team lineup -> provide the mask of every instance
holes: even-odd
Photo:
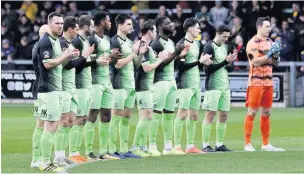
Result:
[[[31,167],[38,168],[42,171],[62,171],[65,165],[95,161],[102,159],[111,160],[167,155],[180,155],[193,153],[226,152],[233,151],[224,145],[225,130],[231,103],[228,73],[233,70],[233,63],[237,57],[226,43],[230,34],[230,29],[222,24],[216,30],[216,37],[203,46],[199,41],[195,40],[201,31],[197,20],[193,18],[187,18],[183,25],[186,35],[176,44],[170,39],[173,29],[172,23],[168,17],[159,17],[155,20],[147,20],[141,29],[142,39],[134,42],[127,37],[133,30],[132,19],[128,14],[118,14],[114,21],[118,32],[111,38],[103,33],[112,28],[108,12],[98,11],[93,16],[83,15],[78,18],[72,17],[64,17],[59,13],[53,12],[48,15],[48,24],[41,27],[39,31],[40,39],[35,45],[32,53],[34,70],[37,78],[33,86],[34,106],[36,125],[32,139],[32,158]],[[260,126],[262,137],[262,145],[261,150],[270,151],[284,151],[284,149],[272,146],[269,141],[270,129],[270,113],[272,105],[273,86],[272,81],[272,66],[277,66],[280,60],[279,54],[282,47],[280,42],[272,42],[268,37],[271,30],[270,19],[266,17],[259,17],[256,24],[258,33],[247,43],[246,51],[250,67],[246,100],[247,113],[244,122],[245,151],[255,151],[250,141],[253,127],[253,121],[259,110],[261,114]],[[198,115],[200,107],[206,111],[202,126],[202,149],[194,145]],[[132,116],[132,108],[138,107],[139,117],[131,149],[129,145],[129,121]],[[209,144],[212,123],[218,111],[218,117],[216,123],[216,145],[213,149]],[[164,148],[160,153],[156,142],[159,125],[161,124],[164,138]],[[95,132],[94,125],[98,123],[99,152],[93,152],[93,145]],[[200,74],[203,70],[206,76],[204,99],[201,104],[201,87]],[[182,150],[181,141],[184,123],[186,126],[186,148]],[[85,153],[83,157],[80,153],[80,147],[84,141],[85,147]],[[116,147],[117,137],[121,146]],[[54,145],[54,159],[51,158]],[[176,115],[174,110],[178,108]]]

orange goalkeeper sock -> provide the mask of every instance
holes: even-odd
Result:
[[[253,127],[254,116],[247,115],[245,118],[244,124],[245,136],[245,144],[249,144],[251,142],[251,138]]]
[[[269,144],[270,127],[270,121],[269,116],[263,115],[261,115],[260,122],[260,131],[261,129],[262,137],[263,145],[265,145]]]

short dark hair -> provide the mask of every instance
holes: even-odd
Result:
[[[183,26],[184,30],[186,31],[189,29],[187,28],[194,27],[197,23],[198,25],[198,21],[193,17],[189,18],[188,18],[184,21]]]
[[[262,26],[264,21],[269,21],[270,23],[270,18],[268,17],[259,17],[257,20],[256,24],[256,28],[258,28],[258,26]]]
[[[155,26],[155,21],[151,19],[150,19],[146,21],[145,21],[141,30],[142,34],[144,35],[150,30],[154,31],[152,30],[155,28],[152,26]]]
[[[64,16],[60,13],[56,12],[51,12],[48,16],[48,22],[50,22],[53,18],[53,17],[57,16],[58,17],[62,17]]]
[[[85,27],[83,26],[90,26],[91,24],[92,17],[88,15],[82,15],[81,17],[80,15],[79,22],[79,28],[81,29]]]
[[[156,20],[156,28],[157,28],[161,25],[162,25],[165,19],[169,17],[166,16],[162,16],[164,17],[160,17],[156,18],[155,22]]]
[[[126,20],[131,19],[132,19],[130,15],[122,13],[121,13],[117,15],[115,19],[116,26],[118,26],[118,24],[124,24]]]
[[[64,19],[63,30],[64,31],[66,31],[70,28],[74,29],[76,26],[77,23],[78,25],[78,19],[76,17],[68,16]]]
[[[108,15],[110,14],[104,11],[97,11],[96,14],[95,12],[93,16],[94,20],[94,25],[97,26],[101,24],[99,23],[103,20],[105,20],[106,16],[110,16]]]
[[[221,34],[224,32],[230,32],[231,31],[229,27],[225,25],[219,25],[216,30],[216,33]]]

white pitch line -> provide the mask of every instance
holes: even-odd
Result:
[[[58,172],[58,174],[68,174],[67,170],[77,166],[80,165],[86,164],[89,163],[93,163],[103,161],[109,161],[107,160],[101,160],[97,161],[89,162],[78,164],[71,164],[64,167],[64,171]],[[268,151],[261,151],[249,152],[242,150],[238,150],[240,151],[224,152],[216,152],[201,154],[197,154],[195,155],[200,155],[217,154],[234,153],[249,153],[262,152],[266,152]],[[288,151],[304,151],[304,147],[303,149],[285,149],[285,151],[269,151],[267,152],[269,153],[276,152],[280,152],[282,153]]]

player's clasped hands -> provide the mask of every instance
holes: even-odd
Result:
[[[199,61],[201,64],[208,65],[212,64],[213,62],[211,59],[212,56],[208,54],[204,53],[202,54],[201,55]]]
[[[79,55],[79,50],[75,49],[76,50],[71,50],[67,49],[63,52],[63,56],[64,56],[68,59],[72,59],[78,57]]]
[[[95,47],[94,43],[92,46],[88,47],[88,48],[83,50],[82,52],[82,56],[86,58],[90,56],[94,51]]]
[[[236,60],[237,56],[237,53],[233,53],[232,55],[231,53],[226,57],[226,61],[229,63],[230,63]]]
[[[169,51],[165,50],[164,50],[158,54],[158,58],[162,60],[163,61],[169,58],[171,54]]]
[[[96,62],[98,65],[105,66],[109,65],[109,62],[112,60],[108,57],[110,56],[105,55],[101,55],[100,58],[99,56],[97,60],[96,58]]]
[[[184,48],[180,54],[180,57],[185,57],[188,52],[190,48],[190,45],[186,45],[185,47],[184,45]]]

